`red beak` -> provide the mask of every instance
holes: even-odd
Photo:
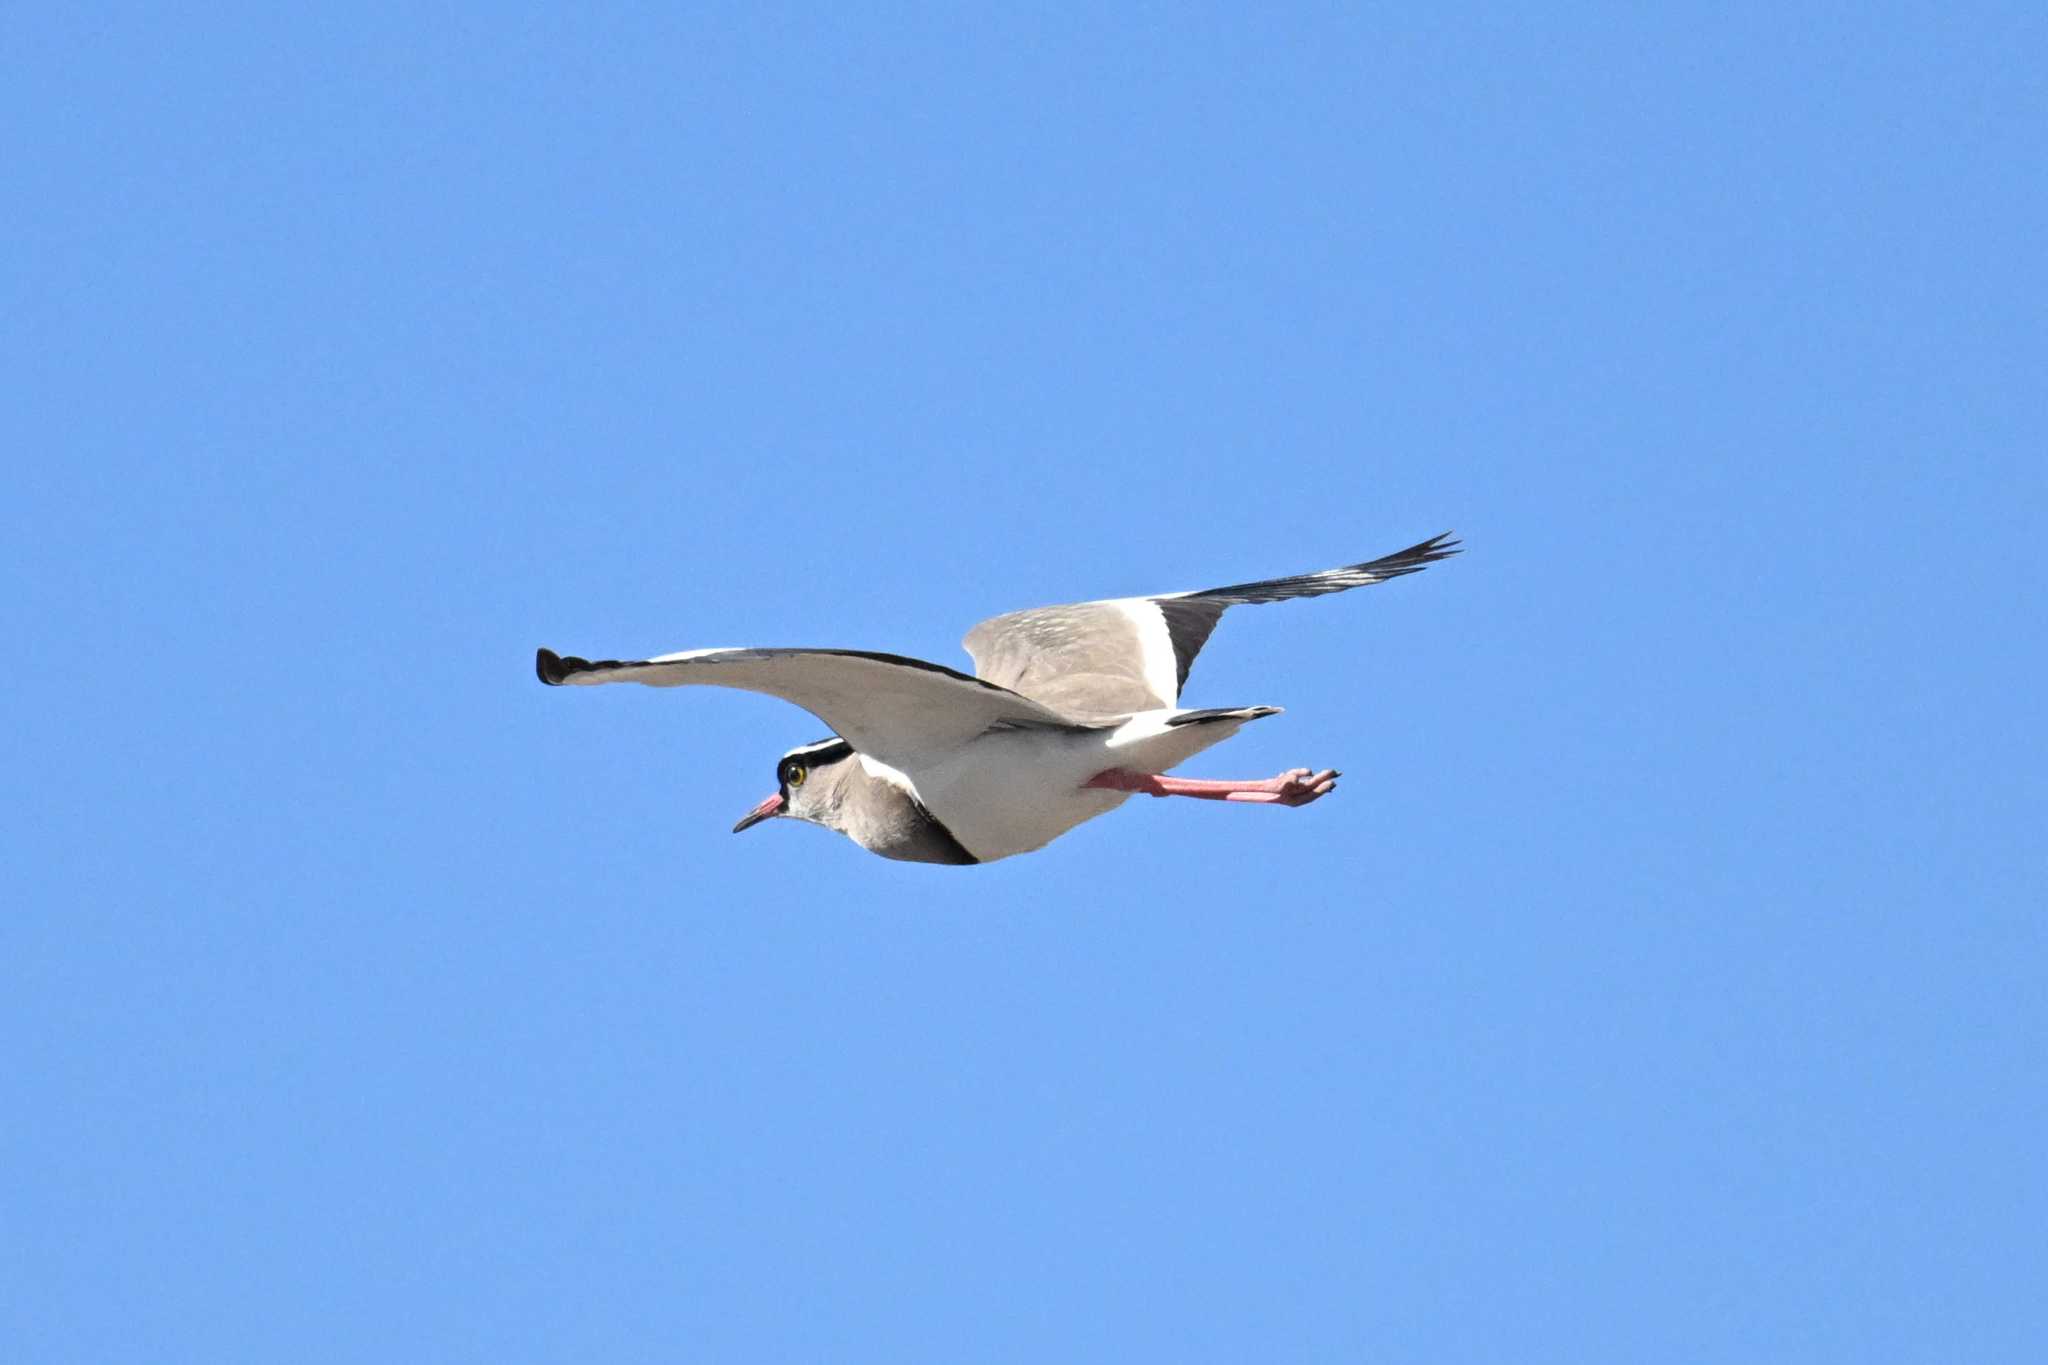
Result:
[[[784,804],[784,797],[779,792],[768,797],[754,808],[733,827],[733,833],[738,833],[780,812]]]

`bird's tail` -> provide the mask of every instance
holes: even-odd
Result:
[[[1168,718],[1164,723],[1170,727],[1211,724],[1226,721],[1243,722],[1281,713],[1282,708],[1270,706],[1254,706],[1241,708],[1208,708],[1183,711]]]

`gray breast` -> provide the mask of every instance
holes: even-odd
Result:
[[[890,859],[952,865],[978,864],[979,860],[913,795],[886,781],[859,770],[857,759],[843,787],[837,817],[838,828],[869,851]]]

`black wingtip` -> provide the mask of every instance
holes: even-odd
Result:
[[[581,660],[567,660],[545,647],[540,647],[536,655],[536,674],[541,682],[550,686],[561,685]]]
[[[1393,577],[1419,571],[1428,565],[1462,552],[1461,542],[1449,530],[1430,539],[1359,567]]]
[[[1414,557],[1427,562],[1432,562],[1461,552],[1462,544],[1453,531],[1446,531],[1400,553],[1400,557]]]

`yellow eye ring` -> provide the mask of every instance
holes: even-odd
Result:
[[[786,783],[789,787],[794,788],[802,785],[807,776],[807,769],[802,765],[791,765],[786,778]]]

